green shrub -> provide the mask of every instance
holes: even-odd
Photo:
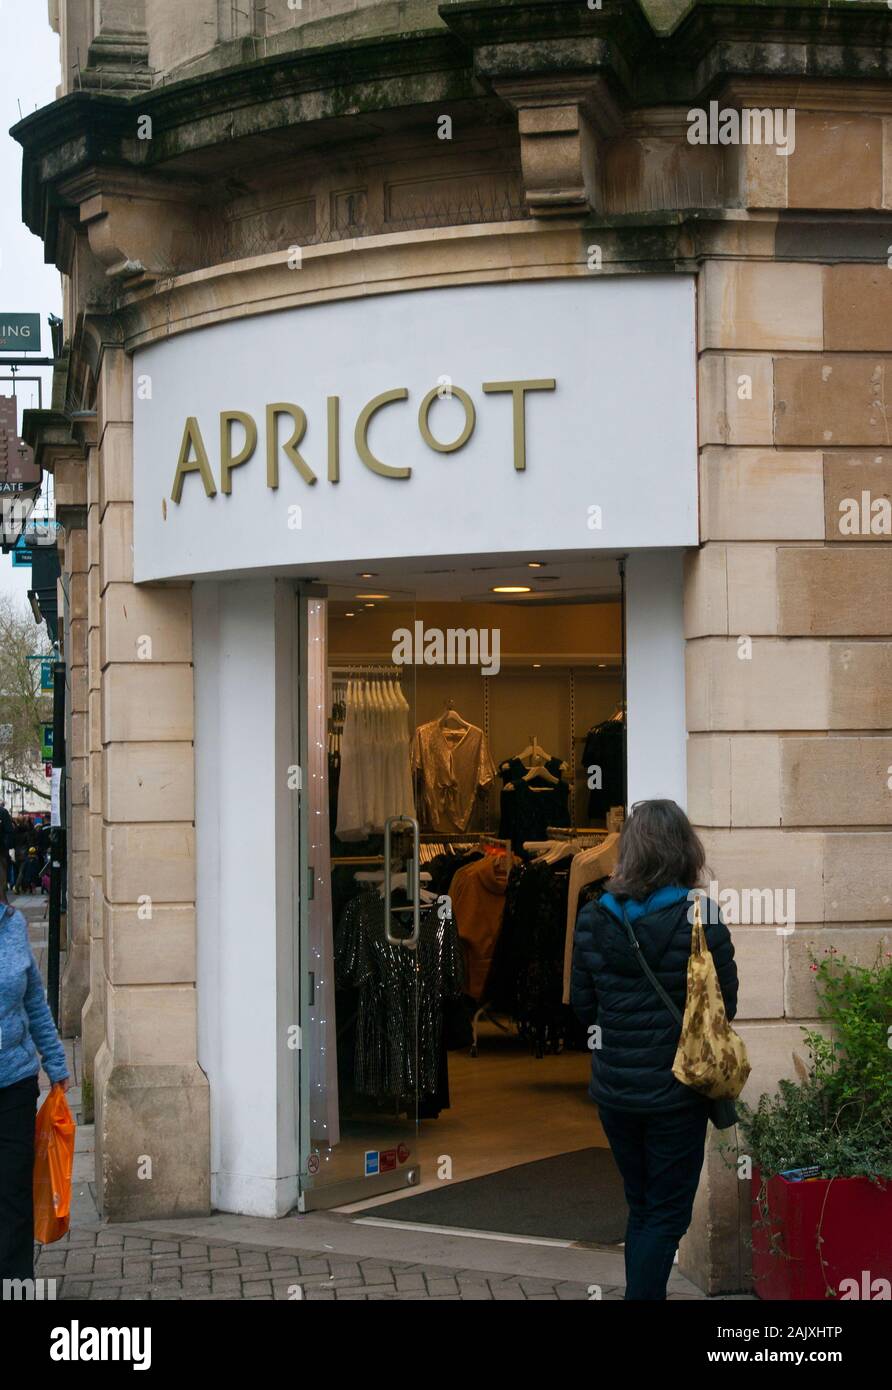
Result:
[[[832,948],[811,968],[817,975],[818,1017],[830,1026],[830,1035],[802,1028],[811,1063],[801,1081],[783,1080],[773,1096],[763,1094],[755,1108],[739,1102],[739,1125],[746,1148],[764,1181],[785,1169],[819,1165],[822,1176],[892,1178],[892,953],[883,953],[871,967],[856,965]]]

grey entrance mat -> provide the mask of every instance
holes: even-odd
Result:
[[[439,1188],[377,1206],[371,1214],[384,1219],[601,1244],[617,1244],[624,1239],[627,1210],[621,1178],[609,1149],[593,1147],[513,1167],[465,1182],[445,1182]]]

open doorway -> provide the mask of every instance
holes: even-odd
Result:
[[[305,1157],[304,1207],[326,1205],[382,1219],[608,1244],[622,1239],[624,1204],[619,1179],[588,1093],[590,1042],[569,1008],[569,961],[576,911],[611,872],[626,799],[625,677],[623,567],[619,558],[564,562],[532,558],[521,564],[387,574],[380,565],[356,574],[333,573],[305,600],[306,850],[315,888],[305,910],[305,954],[312,977],[303,1030],[302,1151]]]

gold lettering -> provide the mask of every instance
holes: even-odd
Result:
[[[340,439],[339,420],[339,396],[330,396],[327,400],[328,446],[328,482],[339,483],[339,443]]]
[[[198,472],[202,479],[206,496],[213,498],[217,490],[210,467],[206,450],[196,417],[188,417],[185,426],[178,461],[171,493],[171,499],[175,504],[180,504],[184,479],[187,473]],[[194,449],[196,457],[190,461],[188,457],[190,449]]]
[[[468,393],[453,384],[450,388],[450,395],[455,397],[461,402],[465,412],[465,426],[458,438],[453,443],[443,444],[435,439],[430,429],[428,418],[431,406],[440,393],[439,387],[433,389],[425,396],[419,411],[419,427],[423,440],[437,452],[450,453],[460,449],[469,439],[475,427],[476,415],[474,404]]]
[[[252,416],[240,411],[221,411],[220,416],[220,451],[221,489],[224,494],[232,494],[231,473],[234,468],[247,462],[253,455],[257,441],[257,429]],[[245,442],[240,452],[236,455],[232,455],[231,425],[236,422],[240,423],[245,431]]]
[[[512,393],[513,399],[514,466],[516,471],[525,471],[526,463],[525,394],[529,391],[556,390],[556,382],[553,378],[483,383],[483,391],[488,394],[501,393]]]
[[[373,472],[384,477],[408,479],[411,475],[411,468],[399,468],[388,465],[379,460],[372,454],[368,444],[368,428],[373,415],[385,405],[395,401],[407,399],[409,394],[407,388],[398,388],[380,394],[371,400],[363,409],[357,421],[355,432],[355,443],[360,459]]]
[[[295,404],[280,402],[266,406],[267,464],[267,486],[275,490],[279,483],[278,460],[278,415],[285,414],[291,417],[294,427],[291,438],[281,446],[283,452],[297,469],[307,484],[312,485],[318,480],[315,475],[298,450],[297,446],[303,439],[307,426],[307,418],[303,409]]]

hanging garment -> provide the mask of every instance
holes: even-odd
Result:
[[[340,841],[360,841],[383,831],[385,821],[392,816],[414,816],[414,794],[410,759],[409,706],[397,680],[379,677],[370,679],[355,677],[347,682],[344,704],[344,722],[341,736],[336,835]]]
[[[515,757],[500,764],[499,771],[503,784],[500,800],[500,817],[499,838],[510,839],[515,851],[519,852],[526,840],[540,841],[546,839],[548,826],[566,826],[569,822],[569,784],[559,775],[564,763],[557,757],[548,759],[543,768],[553,777],[559,778],[557,784],[543,778],[527,780],[530,769]]]
[[[582,765],[588,780],[591,768],[601,768],[601,786],[590,790],[588,813],[590,820],[606,818],[607,812],[612,806],[625,806],[626,800],[625,743],[625,720],[609,719],[591,728],[586,737],[582,755]]]
[[[459,936],[464,949],[466,993],[478,1002],[485,1001],[487,983],[497,942],[502,928],[507,882],[507,866],[504,858],[488,854],[463,868],[453,877],[450,893]]]
[[[495,1007],[509,1012],[516,1021],[519,1033],[530,1041],[538,1057],[548,1050],[560,1050],[568,1039],[576,1035],[571,1012],[562,1002],[564,937],[569,875],[567,869],[535,861],[528,865],[517,864],[509,877],[502,930],[493,964],[489,992]]]
[[[570,867],[565,935],[563,982],[563,1002],[569,1006],[575,924],[580,904],[580,894],[586,886],[604,882],[614,871],[618,862],[619,834],[614,832],[607,836],[602,844],[574,854]]]
[[[443,921],[435,908],[421,911],[420,938],[415,951],[388,943],[384,934],[384,904],[377,890],[368,885],[349,901],[339,921],[335,941],[335,968],[338,987],[358,990],[353,1082],[356,1092],[379,1100],[387,1098],[408,1103],[442,1093],[444,1000],[460,996],[463,979],[462,954],[454,920],[445,915]]]
[[[442,833],[458,833],[468,829],[479,795],[493,782],[496,772],[484,731],[472,723],[460,729],[445,728],[438,719],[415,728],[412,763],[420,778],[422,804],[419,808],[426,829]]]

